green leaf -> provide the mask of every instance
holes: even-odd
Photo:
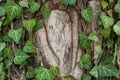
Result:
[[[45,18],[48,18],[51,13],[51,10],[49,8],[42,6],[41,9],[42,16]]]
[[[102,1],[102,8],[104,9],[108,6],[108,2],[107,2],[103,0]]]
[[[117,76],[118,72],[117,68],[113,65],[112,60],[113,62],[113,56],[109,55],[104,55],[101,60],[98,66],[93,67],[93,68],[90,72],[91,75],[97,78],[109,77],[116,76]]]
[[[36,31],[42,28],[43,28],[43,23],[42,23],[38,21],[37,22],[37,23],[35,27],[34,26],[34,31]]]
[[[113,15],[113,10],[111,9],[110,8],[107,12],[107,13],[111,18]]]
[[[21,16],[23,9],[18,5],[12,1],[8,1],[4,6],[5,12],[7,16],[8,22],[12,21],[13,19],[18,18]]]
[[[36,49],[32,41],[28,40],[25,45],[23,49],[24,52],[28,53],[32,53],[36,52]]]
[[[43,67],[39,67],[35,69],[36,76],[36,80],[54,80],[55,76],[53,75],[51,71]]]
[[[120,4],[116,4],[114,8],[114,11],[118,13],[120,13]]]
[[[100,55],[103,53],[100,45],[96,45],[94,48],[94,51],[98,53]]]
[[[3,63],[0,63],[0,80],[5,80],[5,72],[3,70]]]
[[[76,2],[76,0],[61,0],[61,3],[65,5],[74,5]]]
[[[89,69],[91,64],[90,60],[91,58],[90,54],[82,54],[80,64],[79,63],[80,67],[80,68],[87,69]]]
[[[2,23],[4,22],[0,21],[0,29],[1,31]]]
[[[5,69],[7,69],[12,65],[12,61],[9,59],[8,59],[5,64]]]
[[[118,21],[113,27],[113,31],[119,36],[120,36],[120,21]]]
[[[114,22],[114,19],[108,16],[106,16],[106,15],[103,11],[100,16],[100,18],[102,21],[104,28],[108,28],[112,26]]]
[[[34,78],[35,76],[35,71],[32,66],[29,66],[26,74],[27,79]]]
[[[40,6],[41,5],[33,0],[30,0],[29,2],[30,8],[30,12],[33,13],[37,12],[39,10]]]
[[[32,19],[28,20],[23,20],[22,23],[25,28],[28,32],[29,34],[33,31],[33,27],[34,28],[36,24],[36,20],[35,19]]]
[[[12,59],[13,55],[13,53],[11,49],[10,48],[6,48],[3,50],[3,54],[5,58],[6,57],[10,59]]]
[[[15,64],[20,65],[25,61],[26,61],[27,58],[28,60],[29,56],[30,55],[28,55],[21,50],[20,49],[16,49],[14,52],[15,56],[14,61]]]
[[[92,31],[92,34],[91,32],[88,38],[89,39],[96,42],[100,40],[99,39],[96,34],[96,31]]]
[[[19,28],[16,30],[11,29],[8,34],[8,35],[11,39],[17,43],[18,43],[22,36],[23,29],[21,28]]]
[[[85,32],[81,32],[80,31],[79,36],[80,48],[83,49],[87,48],[89,46],[91,42],[88,38],[88,37]]]
[[[91,80],[92,77],[91,76],[87,74],[83,74],[82,79],[83,80]]]
[[[86,21],[91,22],[92,21],[92,17],[93,13],[92,7],[89,7],[81,11],[81,15],[83,19],[84,18]]]
[[[6,43],[4,42],[0,42],[0,52],[6,47]]]
[[[47,0],[42,0],[43,3],[47,2],[45,1]]]
[[[52,74],[56,76],[57,74],[58,76],[59,71],[58,67],[52,66],[51,65],[50,70],[52,73]]]
[[[18,3],[21,5],[19,6],[24,7],[28,8],[29,7],[28,4],[28,0],[23,0]]]
[[[115,0],[109,0],[109,3],[111,3]]]
[[[6,42],[11,42],[12,41],[10,37],[8,36],[8,32],[6,35],[2,37],[2,40]]]
[[[106,37],[106,39],[110,37],[111,28],[104,28],[106,29],[101,29],[100,32],[105,39]]]
[[[3,7],[1,5],[0,8],[0,16],[1,16],[5,15],[5,11]]]

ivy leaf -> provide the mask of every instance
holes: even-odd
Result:
[[[102,54],[102,50],[100,45],[96,45],[94,48],[94,51],[101,55]]]
[[[7,69],[12,65],[12,61],[9,59],[8,59],[5,64],[5,69]]]
[[[83,74],[82,78],[84,78],[81,80],[91,80],[92,77],[91,76],[87,74]]]
[[[92,7],[89,7],[81,11],[81,15],[83,19],[84,18],[86,21],[91,22],[92,21],[92,17],[93,13]]]
[[[81,32],[80,31],[79,36],[80,48],[83,49],[87,48],[89,46],[91,42],[88,38],[88,37],[85,32]]]
[[[104,28],[106,29],[101,29],[100,32],[102,35],[103,36],[105,37],[103,38],[107,38],[105,39],[109,38],[111,30],[111,28]]]
[[[56,76],[59,72],[59,71],[58,67],[52,66],[51,65],[50,70],[52,73],[52,74]]]
[[[4,42],[0,42],[0,52],[6,47],[6,43]]]
[[[109,3],[111,3],[115,0],[109,0]]]
[[[61,3],[65,5],[74,5],[76,2],[76,0],[61,0]]]
[[[0,78],[1,80],[5,80],[5,72],[3,70],[3,63],[0,63]]]
[[[36,76],[36,80],[54,80],[54,76],[55,77],[50,70],[47,69],[43,67],[39,67],[35,69]]]
[[[91,75],[97,78],[110,77],[115,76],[119,73],[118,72],[117,68],[113,65],[112,60],[113,60],[113,56],[109,55],[104,55],[101,60],[98,66],[93,67],[93,68],[90,72]]]
[[[106,15],[103,11],[100,16],[100,18],[102,21],[104,28],[108,28],[112,26],[114,22],[114,19],[108,16],[106,16]]]
[[[102,1],[102,8],[104,9],[108,6],[108,2],[107,2],[103,0]]]
[[[1,31],[2,23],[4,22],[0,21],[0,29]]]
[[[30,34],[35,26],[36,24],[36,20],[35,19],[32,19],[28,20],[23,20],[22,24],[23,22],[23,25],[28,32]]]
[[[8,1],[4,6],[5,12],[7,16],[8,22],[12,21],[13,19],[18,18],[21,16],[23,9],[18,5],[14,2],[12,1]]]
[[[36,52],[36,49],[32,41],[28,40],[25,45],[23,49],[24,52],[28,53],[32,53]]]
[[[11,49],[9,48],[5,48],[3,51],[4,57],[6,57],[10,59],[12,59],[13,55],[13,53]]]
[[[20,49],[16,49],[14,52],[15,56],[14,61],[15,64],[20,65],[27,59],[29,58],[29,55],[28,55],[21,50]]]
[[[113,30],[119,37],[120,35],[120,21],[119,21],[114,25]]]
[[[41,9],[42,15],[44,18],[48,18],[51,13],[51,10],[49,8],[42,6]]]
[[[39,10],[40,6],[41,5],[33,0],[31,0],[29,1],[30,5],[29,3],[30,7],[30,12],[33,13],[37,12]]]
[[[26,74],[27,79],[29,79],[35,77],[35,71],[32,66],[29,66]]]
[[[118,13],[120,13],[120,4],[117,3],[114,8],[114,11]]]
[[[17,43],[18,43],[22,36],[23,29],[21,28],[19,28],[16,30],[11,29],[8,34],[8,35],[11,39]]]
[[[42,28],[43,28],[43,24],[41,22],[37,21],[35,28],[34,26],[34,31],[36,31]]]
[[[1,5],[0,8],[0,16],[1,16],[5,15],[5,11],[3,7]]]
[[[96,35],[96,31],[94,31],[91,33],[90,34],[88,38],[89,39],[96,42],[100,40],[99,39]]]
[[[12,41],[10,37],[8,36],[8,32],[6,35],[2,37],[2,40],[6,42],[11,42]]]
[[[111,18],[113,15],[113,10],[111,9],[107,11],[107,13]]]
[[[24,7],[28,8],[29,7],[28,4],[28,0],[23,0],[18,3],[21,5],[19,6]]]
[[[80,67],[80,68],[87,69],[89,69],[91,64],[90,61],[91,57],[90,54],[82,54],[80,64],[79,63]]]

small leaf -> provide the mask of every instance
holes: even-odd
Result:
[[[17,43],[18,43],[22,36],[23,29],[21,28],[19,28],[16,30],[11,29],[8,34],[8,35],[11,39]]]
[[[108,2],[107,2],[103,0],[102,1],[102,8],[104,9],[108,6]]]
[[[104,55],[101,60],[98,66],[93,67],[93,68],[90,72],[91,75],[97,78],[109,77],[116,76],[117,76],[118,72],[117,67],[116,69],[116,65],[115,67],[112,62],[113,60],[113,56],[109,55]]]
[[[32,41],[28,40],[25,45],[23,49],[24,52],[28,53],[32,53],[36,52],[36,49]]]
[[[58,67],[52,66],[51,65],[50,70],[52,73],[52,74],[56,76],[57,74],[58,76],[59,71]]]
[[[105,39],[106,37],[106,39],[110,37],[111,28],[107,28],[105,29],[101,29],[100,32]]]
[[[3,70],[3,63],[0,63],[0,80],[5,80],[5,72]]]
[[[113,15],[113,10],[111,9],[107,11],[107,13],[111,18]]]
[[[44,18],[48,18],[51,13],[51,10],[49,8],[42,6],[41,9],[42,15]]]
[[[28,8],[29,7],[28,4],[28,0],[23,0],[18,3],[21,5],[19,6],[24,7]]]
[[[12,62],[9,58],[5,64],[5,69],[8,69],[12,64]]]
[[[80,68],[87,69],[89,69],[91,64],[90,61],[91,57],[90,54],[82,54],[80,64],[79,63],[80,67]]]
[[[18,18],[21,16],[23,9],[18,5],[14,2],[12,1],[8,1],[4,6],[5,12],[7,16],[8,22],[12,21],[13,19]]]
[[[79,36],[80,48],[83,49],[87,48],[89,46],[91,42],[88,38],[88,37],[85,32],[81,32],[80,31]]]
[[[96,42],[100,40],[99,39],[96,35],[96,31],[92,31],[92,34],[91,32],[88,38],[89,39]]]
[[[34,26],[34,31],[36,31],[42,28],[43,28],[43,24],[41,22],[37,21],[37,23],[35,27]]]
[[[23,23],[22,21],[24,28],[25,26],[25,28],[29,33],[29,34],[33,31],[33,27],[34,28],[36,24],[36,20],[35,19],[31,19],[29,20],[23,20]]]
[[[1,16],[5,15],[5,11],[3,7],[1,5],[0,8],[0,16]]]
[[[13,53],[11,49],[10,48],[6,48],[3,50],[3,54],[5,58],[6,57],[10,59],[12,59],[13,55]]]
[[[100,45],[98,45],[94,47],[94,51],[98,53],[100,56],[102,54],[102,50]]]
[[[29,66],[26,74],[27,79],[34,78],[35,76],[35,71],[32,66]]]
[[[20,49],[16,49],[14,52],[15,56],[14,61],[15,64],[20,65],[27,59],[29,58],[29,55],[28,55],[21,50]]]
[[[106,16],[106,15],[103,11],[100,16],[100,18],[102,21],[104,28],[108,28],[112,26],[114,22],[114,19],[108,16]]]
[[[83,19],[84,18],[86,21],[91,22],[92,21],[92,17],[93,13],[92,7],[89,7],[81,11],[81,15]]]
[[[74,5],[76,2],[76,0],[61,0],[61,3],[65,5]]]
[[[113,30],[119,37],[120,35],[120,21],[119,21],[114,25]]]
[[[36,76],[36,80],[54,80],[55,76],[53,75],[51,71],[43,67],[39,67],[35,69]]]
[[[116,4],[114,8],[114,11],[118,13],[120,13],[120,4]]]
[[[37,12],[39,10],[40,6],[41,5],[33,0],[31,0],[29,1],[30,5],[29,3],[30,7],[30,12],[33,13]]]
[[[83,80],[91,80],[92,77],[91,76],[87,74],[83,74],[82,79]]]
[[[4,42],[0,42],[0,52],[6,47],[6,43]]]
[[[11,42],[12,41],[10,37],[8,36],[8,32],[6,35],[2,37],[2,40],[6,42]]]

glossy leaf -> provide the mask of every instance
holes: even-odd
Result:
[[[19,43],[20,38],[21,40],[23,29],[21,28],[19,28],[15,30],[11,29],[8,34],[8,35],[11,39],[17,43]]]
[[[65,5],[74,5],[76,2],[76,0],[61,0],[61,3]]]
[[[99,39],[97,36],[96,31],[92,31],[92,34],[91,32],[88,38],[89,39],[96,42],[100,40]]]
[[[91,7],[89,7],[81,11],[81,15],[83,19],[84,18],[86,21],[91,22],[92,20],[93,11]]]
[[[14,52],[15,56],[14,61],[15,64],[20,65],[25,61],[26,61],[27,58],[28,60],[29,56],[30,55],[28,55],[21,50],[20,49],[16,49]]]
[[[34,26],[34,31],[36,31],[42,28],[44,27],[42,26],[44,26],[42,22],[37,21],[35,28]]]
[[[119,37],[120,35],[120,21],[119,21],[114,25],[113,30]]]
[[[30,0],[29,2],[30,8],[30,12],[33,13],[37,12],[39,10],[40,6],[41,5],[33,0]]]
[[[34,28],[36,24],[36,20],[35,19],[32,19],[28,20],[23,20],[22,24],[23,22],[23,25],[28,32],[29,34],[33,31],[33,27]]]
[[[81,32],[80,31],[79,36],[80,48],[83,49],[87,48],[89,46],[91,42],[88,38],[88,37],[85,32]]]
[[[29,66],[26,74],[27,79],[29,79],[35,77],[35,71],[33,67],[31,66]]]
[[[100,45],[96,45],[94,48],[94,51],[98,53],[100,55],[103,53]]]
[[[27,53],[32,53],[36,52],[36,49],[32,41],[28,40],[23,48],[23,51]]]
[[[18,3],[21,5],[19,6],[24,7],[28,8],[29,7],[28,4],[28,0],[23,0]]]

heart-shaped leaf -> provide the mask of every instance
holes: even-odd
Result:
[[[0,42],[0,52],[6,47],[6,43],[4,42]]]
[[[31,0],[29,1],[30,5],[30,12],[33,13],[34,13],[39,10],[40,6],[41,5],[33,0]]]
[[[42,15],[44,18],[48,18],[51,12],[52,11],[48,8],[43,6],[41,8]]]
[[[28,0],[23,0],[19,2],[20,6],[28,8],[29,7],[28,4]]]
[[[21,28],[19,28],[16,30],[11,29],[8,34],[8,35],[11,39],[17,43],[18,43],[22,36],[23,29]]]
[[[14,52],[15,56],[14,61],[15,64],[22,65],[20,64],[24,63],[25,60],[29,58],[29,55],[28,55],[21,50],[20,49],[16,49]]]
[[[28,53],[32,53],[36,52],[36,49],[32,41],[28,40],[25,45],[23,49],[24,52]]]
[[[28,32],[29,34],[33,31],[33,27],[34,28],[36,24],[36,20],[35,19],[32,19],[28,20],[23,20],[22,24],[23,22],[23,25]]]
[[[104,9],[108,6],[108,2],[107,2],[103,0],[102,1],[102,8]]]
[[[0,8],[0,16],[1,16],[5,15],[5,11],[3,7],[1,5]]]
[[[120,35],[120,21],[119,21],[114,25],[113,30],[119,37]]]
[[[94,31],[91,33],[90,34],[88,38],[89,39],[95,41],[96,43],[99,39],[96,34],[96,31]]]
[[[92,7],[89,7],[81,11],[81,15],[83,19],[84,18],[86,21],[91,22],[92,21],[92,17],[93,13]]]

